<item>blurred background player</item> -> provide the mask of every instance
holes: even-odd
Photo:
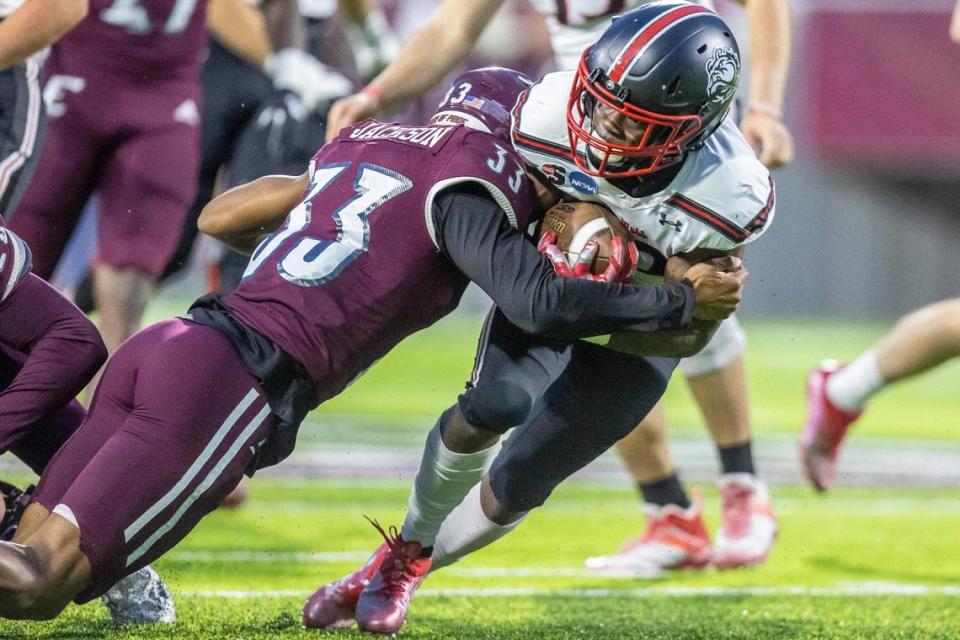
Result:
[[[807,420],[799,441],[801,467],[807,480],[817,491],[827,491],[833,483],[840,448],[849,428],[861,415],[871,397],[893,383],[925,372],[960,355],[960,297],[929,305],[904,317],[893,330],[845,367],[835,360],[825,361],[807,377]],[[954,6],[949,29],[950,39],[960,44],[960,0]]]
[[[327,111],[332,100],[349,94],[356,82],[366,81],[382,68],[395,46],[382,12],[368,0],[268,0],[259,4],[270,41],[257,49],[245,51],[237,38],[221,42],[222,34],[212,33],[201,77],[202,96],[200,145],[201,155],[196,196],[184,223],[178,244],[161,277],[162,282],[180,273],[188,265],[198,234],[196,222],[203,207],[220,188],[230,188],[265,175],[294,173],[304,166],[324,140]],[[227,293],[235,287],[246,264],[246,258],[214,242],[208,242],[204,256],[207,267],[207,289]],[[92,278],[85,276],[74,293],[77,305],[88,312],[94,309]]]
[[[714,548],[719,567],[730,568],[763,562],[773,543],[769,499],[765,483],[757,477],[754,463],[743,354],[747,338],[735,317],[722,324],[712,341],[696,356],[682,360],[681,367],[716,444],[722,473],[718,484],[723,496],[723,521]],[[650,574],[687,564],[691,557],[711,550],[699,499],[691,501],[680,481],[667,448],[665,415],[660,403],[617,447],[638,485],[649,521],[643,534],[625,544],[619,554],[588,559],[589,568]],[[440,4],[425,24],[409,38],[394,61],[362,91],[335,103],[330,111],[329,139],[343,126],[405,103],[429,90],[467,56],[504,0],[446,0]],[[790,48],[790,20],[788,0],[743,0],[749,29],[750,100],[740,124],[741,131],[767,167],[783,166],[793,158],[792,138],[781,120]],[[613,16],[645,2],[607,2],[538,0],[533,3],[546,18],[558,68],[573,69],[583,50],[604,32]],[[682,538],[668,533],[675,526],[687,532]]]
[[[843,366],[836,361],[826,361],[809,375],[807,390],[807,421],[800,439],[801,464],[806,478],[818,491],[827,491],[834,481],[837,456],[849,427],[860,417],[871,397],[893,383],[925,372],[960,355],[960,297],[927,306],[903,318],[892,331],[848,365]]]
[[[38,144],[42,136],[44,117],[40,77],[40,53],[79,23],[87,13],[89,0],[1,0],[0,5],[0,215],[8,215],[16,206],[34,166]]]
[[[94,0],[86,20],[53,47],[45,69],[48,78],[45,93],[50,118],[49,129],[33,180],[9,224],[32,247],[36,275],[49,279],[89,197],[99,194],[98,246],[94,276],[101,331],[110,352],[137,328],[150,291],[174,250],[183,221],[195,193],[198,144],[200,62],[206,46],[207,16],[212,30],[256,58],[269,46],[258,12],[241,0],[210,0],[181,0],[172,4],[155,0]]]

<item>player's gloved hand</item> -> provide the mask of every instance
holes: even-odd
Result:
[[[726,257],[721,259],[720,268],[709,262],[697,263],[687,271],[684,277],[692,282],[697,300],[692,317],[703,320],[723,320],[735,312],[742,298],[743,283],[749,274],[737,257]]]
[[[606,282],[630,283],[632,279],[637,265],[639,254],[636,244],[632,241],[626,242],[618,236],[614,236],[611,241],[612,249],[607,269],[593,279]]]
[[[347,95],[353,90],[353,85],[347,78],[332,68],[325,65],[308,53],[298,48],[290,47],[269,56],[264,63],[264,70],[271,79],[276,89],[289,91],[296,95],[307,112],[313,112],[323,104]]]
[[[547,232],[541,238],[537,248],[549,258],[556,273],[564,277],[571,277],[606,282],[629,282],[632,278],[638,259],[638,250],[633,242],[627,243],[615,236],[612,240],[608,266],[601,274],[592,274],[591,267],[599,248],[598,243],[594,240],[588,241],[574,262],[570,262],[565,254],[556,244],[557,236],[556,232]]]
[[[375,117],[380,111],[383,105],[382,98],[375,85],[368,85],[364,90],[335,101],[329,110],[326,134],[326,141],[328,142],[338,135],[343,128],[366,119]]]
[[[538,244],[538,250],[545,255],[550,261],[556,274],[563,277],[578,278],[593,278],[590,268],[598,250],[598,246],[595,240],[588,241],[575,261],[571,263],[565,254],[557,245],[557,234],[551,231],[543,234]]]

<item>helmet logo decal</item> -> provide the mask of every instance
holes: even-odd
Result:
[[[730,99],[736,91],[737,87],[740,68],[740,62],[738,54],[731,48],[716,48],[706,64],[707,78],[707,93],[710,98],[711,102],[724,102]]]

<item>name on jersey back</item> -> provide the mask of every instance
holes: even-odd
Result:
[[[374,122],[357,128],[349,133],[349,140],[392,140],[405,142],[431,149],[437,148],[456,128],[448,126],[407,126]]]

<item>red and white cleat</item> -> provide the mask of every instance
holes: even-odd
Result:
[[[335,628],[351,626],[355,621],[357,603],[363,590],[380,567],[381,563],[390,550],[385,542],[360,569],[320,588],[307,600],[302,611],[302,623],[305,628]]]
[[[421,543],[414,541],[403,541],[395,527],[391,527],[389,536],[375,521],[374,524],[384,537],[389,550],[381,562],[380,567],[360,596],[356,609],[356,620],[360,629],[368,632],[387,635],[396,633],[404,624],[411,600],[416,590],[429,573],[432,561],[429,556],[423,557]]]
[[[827,491],[834,481],[836,463],[840,447],[851,424],[858,419],[862,412],[849,412],[836,407],[830,400],[827,394],[827,382],[831,375],[839,371],[842,366],[839,362],[830,360],[824,362],[809,374],[807,382],[807,420],[799,441],[799,449],[802,470],[806,478],[817,491]]]
[[[645,505],[647,527],[643,534],[625,544],[616,555],[594,557],[586,559],[586,567],[592,571],[609,575],[620,575],[651,578],[660,576],[665,570],[686,569],[701,569],[710,562],[710,541],[702,513],[702,503],[699,491],[692,492],[691,506],[685,510],[675,505]]]
[[[711,561],[716,568],[723,570],[757,565],[763,563],[769,554],[778,534],[778,521],[773,513],[767,486],[763,481],[750,473],[732,473],[723,475],[718,482],[723,504],[722,524],[715,539]]]

